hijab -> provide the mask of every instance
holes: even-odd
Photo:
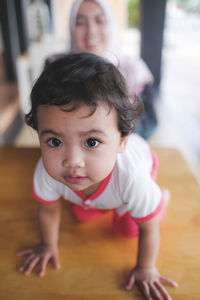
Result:
[[[119,41],[117,33],[118,32],[117,27],[116,21],[111,9],[111,8],[108,3],[108,0],[107,1],[103,0],[92,0],[95,2],[100,6],[103,12],[108,23],[109,31],[109,41],[108,46],[103,56],[108,58],[109,59],[113,60],[113,56],[119,57],[120,53],[120,48]],[[78,50],[76,47],[74,40],[74,31],[76,24],[76,20],[78,13],[80,7],[84,0],[75,0],[73,4],[71,9],[70,18],[70,51],[73,52],[78,52]]]
[[[105,15],[110,31],[109,41],[108,46],[103,56],[108,59],[119,68],[119,69],[124,76],[126,80],[127,85],[130,95],[139,94],[143,91],[145,84],[153,84],[153,77],[150,71],[145,63],[141,58],[135,59],[126,55],[124,55],[121,49],[118,34],[117,26],[116,22],[115,17],[107,0],[92,0],[100,6]],[[70,47],[69,51],[75,53],[79,51],[76,47],[74,39],[74,30],[79,9],[84,0],[75,0],[72,6],[70,16]]]

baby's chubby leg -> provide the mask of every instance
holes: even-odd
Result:
[[[114,212],[113,225],[113,229],[115,233],[123,237],[128,238],[137,238],[139,233],[138,226],[130,214],[127,212],[120,214],[120,211],[116,210]],[[160,210],[157,215],[157,216],[159,223],[164,218],[166,210],[166,207],[170,200],[170,191],[167,189],[162,189],[162,193],[161,202],[163,202],[163,205],[162,205]]]
[[[135,238],[137,237],[139,232],[138,227],[138,226],[132,217],[128,212],[121,216],[118,214],[116,210],[114,212],[113,225],[113,229],[116,234],[126,238]]]

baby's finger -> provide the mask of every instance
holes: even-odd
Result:
[[[29,275],[37,264],[39,262],[40,258],[39,256],[36,256],[31,262],[28,266],[28,267],[24,273],[26,274],[24,275]]]
[[[52,257],[52,261],[54,268],[59,269],[60,269],[60,265],[59,260],[57,257]]]
[[[157,286],[156,283],[157,282],[152,282],[154,283],[149,283],[150,291],[151,294],[153,299],[161,300],[165,300],[163,299],[167,300],[167,299],[169,300],[169,299],[164,297],[164,299],[163,296],[160,292],[160,291]]]
[[[17,252],[17,256],[21,256],[31,254],[33,251],[33,249],[29,248],[31,249],[27,249],[23,250]]]
[[[166,285],[173,287],[177,287],[178,285],[178,283],[168,278],[161,276],[160,277],[160,282]]]
[[[163,297],[163,299],[167,300],[171,300],[171,298],[168,293],[164,286],[159,282],[155,282],[155,284],[157,288],[160,292],[160,293]]]
[[[22,272],[24,272],[24,271],[33,259],[35,256],[35,254],[32,254],[28,256],[21,267],[18,269]]]
[[[146,281],[143,281],[139,283],[139,287],[141,291],[145,297],[145,299],[152,300],[152,299],[149,286]]]
[[[133,287],[135,283],[135,276],[131,275],[133,276],[130,276],[129,280],[125,288],[126,288],[127,291],[130,291]]]
[[[49,261],[50,257],[49,256],[45,256],[42,258],[41,265],[41,269],[39,275],[39,276],[43,277],[45,274],[46,269],[48,261]]]

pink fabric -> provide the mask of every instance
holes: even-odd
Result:
[[[99,196],[104,191],[108,184],[112,175],[112,171],[113,172],[112,170],[109,175],[105,178],[95,193],[91,196],[89,198],[91,200],[93,200]],[[76,194],[81,198],[82,198],[83,201],[86,201],[88,198],[88,197],[87,197],[80,191],[75,191]]]
[[[130,238],[135,238],[138,236],[139,230],[138,231],[138,226],[135,221],[128,212],[125,215],[121,216],[119,216],[115,211],[113,221],[113,229],[116,234],[123,237]]]
[[[113,228],[115,233],[121,236],[128,238],[135,238],[139,235],[139,231],[138,226],[136,222],[142,223],[147,221],[151,219],[156,216],[157,216],[159,222],[162,220],[165,214],[165,210],[164,199],[163,194],[160,203],[158,207],[154,213],[144,218],[140,218],[136,219],[137,218],[132,218],[130,214],[128,212],[124,215],[121,217],[115,213],[114,215],[113,224]]]
[[[78,221],[82,222],[86,222],[90,221],[107,212],[109,210],[102,210],[91,208],[85,207],[84,205],[82,206],[77,205],[72,203],[70,203],[70,208],[73,215]]]
[[[151,148],[150,152],[151,151],[153,166],[152,164],[151,178],[155,181],[156,181],[158,168],[159,164],[159,161],[157,156],[153,150]]]
[[[151,214],[143,218],[132,218],[128,211],[125,215],[121,216],[117,215],[115,211],[113,225],[115,233],[116,233],[121,236],[128,238],[134,238],[138,236],[139,232],[138,226],[136,222],[140,223],[145,222],[152,219],[153,217],[157,216],[159,222],[163,219],[165,214],[165,210],[164,195],[162,194],[161,200],[159,205],[155,211]],[[151,149],[152,161],[152,167],[151,176],[153,180],[156,180],[158,167],[159,163],[158,158],[154,151],[152,150]]]
[[[142,218],[134,218],[134,221],[140,223],[146,222],[150,220],[156,216],[159,218],[159,222],[161,220],[161,216],[164,216],[164,212],[163,211],[165,207],[164,198],[164,196],[163,193],[160,201],[160,204],[158,206],[156,210],[147,216]]]
[[[36,194],[34,190],[34,186],[32,186],[32,191],[31,189],[32,193],[32,194],[37,201],[41,203],[48,204],[54,203],[58,201],[60,198],[60,197],[57,199],[53,201],[50,201],[49,203],[45,200],[41,198]]]
[[[92,200],[93,200],[99,196],[104,191],[108,184],[112,175],[112,171],[103,181],[97,191],[91,196],[89,198],[84,195],[81,191],[75,191],[76,194],[81,198],[82,198],[83,202],[82,206],[75,204],[70,203],[70,207],[73,214],[76,218],[77,219],[82,222],[86,222],[90,221],[95,218],[103,214],[109,210],[101,210],[89,207],[86,203],[87,199]]]
[[[142,223],[152,219],[153,217],[157,216],[159,221],[160,221],[164,218],[165,212],[164,195],[162,195],[160,203],[156,210],[151,214],[143,218],[133,218],[128,212],[121,216],[119,216],[114,210],[113,225],[113,229],[115,233],[121,236],[128,238],[133,238],[137,237],[139,232],[137,223],[136,222]],[[101,210],[90,208],[85,205],[81,206],[74,204],[70,204],[71,210],[73,214],[79,221],[84,222],[90,221],[95,218],[107,212],[109,210]],[[158,166],[158,159],[156,153],[151,150],[153,164],[152,165],[151,177],[155,180],[156,178]],[[109,181],[108,180],[106,185],[107,185]]]

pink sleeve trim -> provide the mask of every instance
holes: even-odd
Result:
[[[34,187],[32,184],[32,190],[31,188],[32,194],[37,201],[44,204],[51,204],[56,202],[61,198],[59,197],[58,199],[51,201],[45,200],[41,198],[35,193]]]
[[[148,215],[148,216],[140,218],[134,218],[134,222],[135,221],[139,223],[142,223],[150,220],[156,216],[159,216],[164,210],[165,209],[164,204],[164,198],[162,195],[161,200],[158,206],[155,211]]]

